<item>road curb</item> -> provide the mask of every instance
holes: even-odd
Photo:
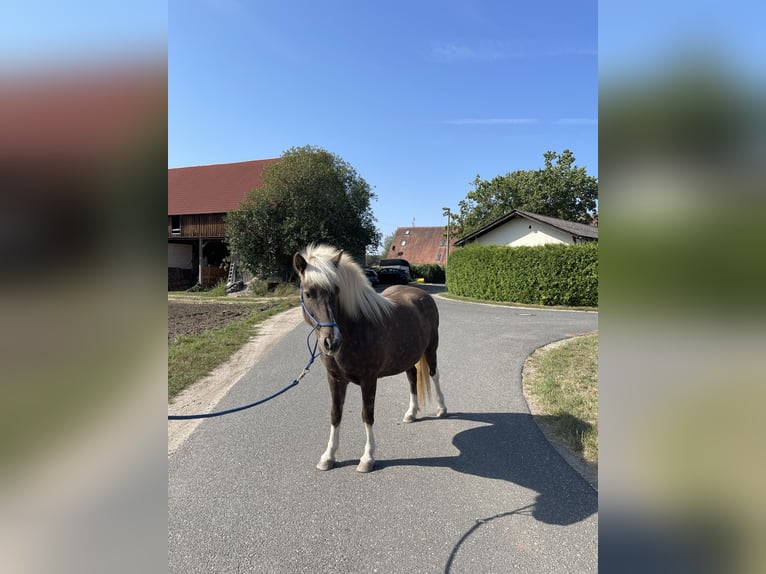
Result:
[[[527,355],[522,366],[521,381],[521,390],[527,409],[535,424],[547,441],[573,470],[578,474],[598,493],[598,467],[582,458],[560,439],[539,423],[536,417],[534,402],[528,395],[525,389],[524,381],[528,374],[528,361],[536,351],[551,348],[583,335],[577,335],[573,337],[569,337],[548,343],[537,348]]]

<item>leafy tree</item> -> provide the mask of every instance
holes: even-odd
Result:
[[[368,183],[358,175],[352,166],[334,154],[313,145],[288,149],[278,161],[266,167],[263,186],[251,191],[239,210],[232,212],[226,217],[228,241],[233,251],[239,254],[244,265],[258,276],[275,275],[288,279],[292,274],[292,255],[312,242],[326,242],[345,250],[363,262],[367,246],[379,244],[380,234],[376,227],[370,203],[376,197]]]
[[[459,214],[453,214],[454,225],[464,235],[472,232],[515,209],[583,223],[591,223],[596,215],[596,201],[598,197],[598,180],[587,174],[585,169],[574,166],[575,158],[571,151],[565,149],[560,155],[552,151],[544,153],[545,166],[538,170],[518,170],[503,176],[497,176],[487,182],[477,175],[473,183],[474,188],[459,204]]]
[[[382,258],[387,258],[389,254],[393,242],[394,236],[393,232],[388,235],[383,239],[383,243],[382,250],[380,254]]]

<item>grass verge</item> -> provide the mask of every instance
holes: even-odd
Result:
[[[235,352],[242,347],[255,332],[257,325],[269,317],[286,310],[296,305],[296,301],[276,300],[255,303],[251,314],[244,319],[232,321],[222,327],[211,329],[199,335],[185,335],[177,337],[168,347],[168,400],[185,388],[201,379],[227,360]]]
[[[539,349],[529,357],[524,368],[524,390],[529,400],[535,419],[544,431],[563,441],[569,448],[589,463],[598,464],[598,333],[570,339],[547,348]]]

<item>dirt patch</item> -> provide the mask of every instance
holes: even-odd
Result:
[[[267,319],[258,325],[255,335],[225,363],[216,368],[211,374],[180,392],[170,403],[168,412],[177,415],[186,415],[211,412],[234,384],[266,353],[293,329],[303,322],[301,307],[295,307]],[[174,336],[202,331],[222,325],[252,312],[258,303],[230,303],[187,301],[168,301],[168,340],[171,341],[171,332],[175,332]],[[203,419],[168,421],[168,456],[172,455]]]
[[[181,335],[197,335],[211,329],[221,327],[232,321],[245,318],[256,308],[258,304],[209,302],[193,302],[178,300],[168,301],[168,343],[172,342],[175,338]]]

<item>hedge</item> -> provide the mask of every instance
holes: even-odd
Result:
[[[413,278],[423,278],[425,283],[439,283],[437,284],[445,283],[445,268],[437,264],[431,263],[433,264],[413,265],[411,268]]]
[[[514,247],[470,244],[451,253],[446,269],[446,284],[448,292],[461,296],[497,301],[547,305],[598,306],[598,244],[594,242],[571,245],[556,244],[530,247]]]

